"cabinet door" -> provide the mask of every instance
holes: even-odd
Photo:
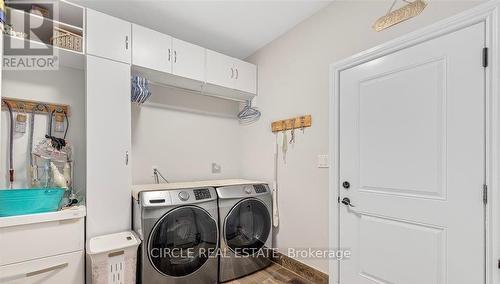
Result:
[[[128,164],[128,157],[131,146],[131,138],[130,65],[92,56],[87,56],[86,67],[86,130],[87,158],[86,162],[87,208],[87,238],[103,234],[119,232],[130,229],[131,209],[131,174]]]
[[[132,27],[132,64],[135,65],[163,72],[170,73],[172,72],[172,62],[173,58],[172,43],[172,37],[144,27],[133,24]]]
[[[87,20],[86,24],[87,44],[87,54],[94,55],[122,62],[129,63],[131,62],[131,48],[130,43],[131,25],[130,23],[114,17],[89,9],[87,9]]]
[[[174,51],[173,60],[173,74],[183,77],[200,81],[205,81],[205,49],[199,46],[174,38],[172,41],[173,51]]]
[[[257,67],[253,64],[239,60],[235,59],[235,63],[234,67],[235,71],[235,89],[249,93],[256,94],[257,92]]]
[[[228,56],[210,50],[206,50],[206,78],[208,83],[225,87],[230,88],[234,88],[235,84],[235,80],[234,59]]]

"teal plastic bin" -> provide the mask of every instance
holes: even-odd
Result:
[[[0,190],[0,217],[12,216],[57,211],[60,209],[61,201],[64,195],[65,189],[59,188],[34,188],[32,189],[10,189]]]

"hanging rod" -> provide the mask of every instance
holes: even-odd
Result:
[[[213,97],[230,101],[240,102],[242,103],[247,101],[249,99],[245,98],[240,99],[223,96],[217,95],[215,94],[202,91],[195,90],[177,86],[175,86],[159,82],[150,80],[148,78],[148,83],[152,85],[155,85],[161,87],[168,88],[176,90],[179,90],[191,93],[196,95],[200,95]]]

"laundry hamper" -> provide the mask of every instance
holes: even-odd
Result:
[[[141,240],[132,232],[128,232],[119,233],[95,237],[90,239],[87,243],[87,283],[96,284],[136,284],[136,278],[137,250]]]

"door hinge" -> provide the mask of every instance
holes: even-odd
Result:
[[[482,63],[483,67],[488,67],[488,49],[489,48],[485,47],[483,49],[482,59]]]
[[[486,184],[484,184],[483,187],[483,202],[486,206],[488,199],[488,188]]]

